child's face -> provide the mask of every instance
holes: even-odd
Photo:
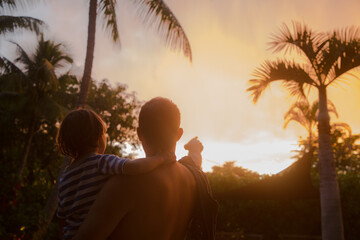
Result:
[[[106,148],[106,136],[104,132],[100,137],[99,139],[98,146],[98,152],[99,154],[103,154]]]

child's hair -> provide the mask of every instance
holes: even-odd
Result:
[[[94,112],[90,110],[82,109],[71,111],[65,118],[62,123],[58,132],[57,139],[57,143],[60,151],[63,155],[72,157],[73,159],[77,158],[81,155],[92,151],[98,147],[99,139],[106,130],[106,126],[102,119]]]

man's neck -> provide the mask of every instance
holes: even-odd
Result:
[[[161,153],[157,152],[159,151],[154,151],[151,149],[144,149],[146,157],[153,157],[160,154],[162,155],[166,154],[165,152]],[[171,150],[167,151],[170,153],[173,152],[174,154],[176,147],[175,145]]]

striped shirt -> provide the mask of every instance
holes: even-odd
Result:
[[[114,155],[100,155],[92,154],[71,164],[63,173],[59,182],[58,197],[59,199],[57,216],[62,219],[65,219],[66,223],[63,229],[64,236],[63,239],[71,239],[76,233],[76,232],[85,218],[103,185],[108,180],[111,175],[118,174],[123,174],[122,168],[127,160],[128,159],[120,158]]]

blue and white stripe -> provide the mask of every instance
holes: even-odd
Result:
[[[65,170],[60,179],[59,184],[58,199],[59,197],[58,209],[57,216],[62,219],[65,219],[66,225],[63,230],[64,234],[64,239],[71,239],[75,234],[78,229],[85,218],[103,185],[108,179],[110,175],[123,175],[123,167],[127,159],[121,158],[114,155],[97,155],[93,154],[83,159],[76,161]]]

